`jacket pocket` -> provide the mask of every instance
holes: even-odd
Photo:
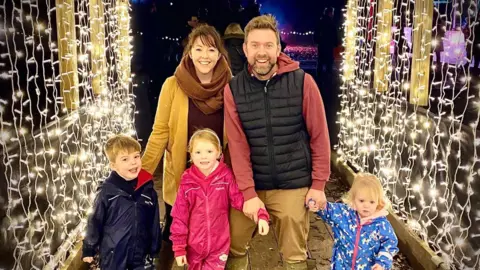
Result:
[[[211,188],[213,189],[211,193],[213,197],[212,196],[213,201],[216,206],[222,212],[224,208],[226,212],[228,212],[230,204],[229,200],[228,183],[224,182],[220,182],[212,185]]]
[[[173,167],[172,154],[169,147],[167,146],[164,153],[164,161],[163,174],[172,174],[173,176]]]
[[[154,202],[153,200],[158,198],[151,198],[150,196],[143,194],[141,194],[141,198],[140,203],[141,201],[142,206],[146,206],[147,208],[152,207],[154,206]]]
[[[312,162],[311,153],[309,145],[307,145],[305,141],[306,140],[302,141],[302,146],[304,153],[307,164],[307,168],[310,173],[312,170]]]
[[[113,269],[114,265],[113,263],[114,255],[114,250],[110,249],[105,252],[102,252],[100,255],[100,265],[101,269]]]
[[[301,145],[303,149],[307,166],[308,171],[311,172],[312,170],[312,162],[311,151],[310,147],[309,142],[310,141],[309,136],[306,132],[307,131],[301,131],[301,139],[302,137]]]

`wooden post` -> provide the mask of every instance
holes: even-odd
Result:
[[[379,13],[377,26],[376,41],[375,59],[374,76],[374,88],[378,91],[382,92],[388,90],[388,83],[390,79],[390,73],[392,69],[388,70],[389,66],[391,66],[390,43],[392,39],[392,31],[391,33],[392,26],[393,0],[379,0],[378,3],[378,13]]]
[[[345,57],[343,69],[344,79],[347,81],[355,79],[355,68],[356,40],[357,32],[356,34],[357,14],[357,0],[349,0],[347,8],[347,15],[345,23],[345,35],[346,33],[345,42]]]
[[[91,34],[91,58],[93,79],[92,80],[92,86],[94,94],[97,95],[101,94],[106,87],[106,67],[105,44],[105,34],[104,11],[104,6],[102,0],[90,0],[89,7],[90,20]]]
[[[128,0],[116,0],[116,11],[118,26],[118,33],[117,38],[118,52],[117,56],[119,57],[118,62],[119,83],[124,89],[128,89],[130,84],[131,70],[130,47],[129,24],[129,4]]]
[[[428,105],[429,89],[429,75],[431,67],[430,60],[432,33],[433,1],[434,0],[417,0],[415,3],[415,9],[413,35],[413,46],[412,65],[410,89],[410,103],[422,106]]]
[[[61,95],[63,99],[64,108],[70,111],[75,110],[79,107],[78,75],[77,70],[77,50],[75,24],[74,9],[74,0],[56,0],[56,10],[58,42],[58,54],[60,66],[60,77],[61,81],[60,85]]]

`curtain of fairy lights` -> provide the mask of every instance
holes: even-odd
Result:
[[[389,0],[350,0],[345,13],[344,61],[342,65],[343,79],[340,97],[341,106],[337,121],[340,126],[338,156],[361,170],[368,171],[380,176],[396,211],[447,263],[458,268],[478,269],[480,265],[479,197],[480,189],[478,150],[480,140],[478,131],[480,76],[479,67],[474,66],[475,49],[480,50],[480,37],[474,37],[479,23],[477,1]]]
[[[102,147],[108,137],[116,133],[134,134],[133,119],[134,110],[130,69],[129,3],[124,0],[32,0],[28,1],[0,0],[0,157],[0,269],[54,269],[65,257],[82,234],[97,184],[108,174],[108,166]]]

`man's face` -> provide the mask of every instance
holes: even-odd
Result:
[[[280,53],[280,47],[277,41],[277,37],[274,31],[267,29],[256,29],[251,31],[250,31],[243,46],[244,51],[247,58],[248,62],[252,67],[255,74],[260,78],[264,78],[269,79],[276,70],[275,67],[276,67],[277,59]]]
[[[192,28],[196,28],[198,25],[198,18],[194,16],[193,15],[190,21],[188,21],[188,25],[192,27]]]

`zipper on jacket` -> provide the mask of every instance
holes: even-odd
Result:
[[[135,249],[137,242],[138,235],[137,228],[137,203],[133,196],[131,194],[130,197],[134,200],[134,232],[135,238],[134,236],[133,254],[135,254]]]
[[[266,121],[267,137],[267,141],[268,155],[270,160],[269,165],[273,182],[274,187],[277,188],[276,173],[274,156],[273,147],[273,139],[271,123],[271,114],[269,102],[268,97],[268,89],[267,89],[269,81],[271,80],[267,80],[265,86],[264,85],[265,99],[264,97],[266,112]]]
[[[360,220],[358,220],[358,225],[356,233],[356,237],[354,245],[354,250],[352,260],[352,268],[350,269],[354,270],[355,269],[356,259],[358,251],[359,244],[361,233],[362,225],[360,224]]]
[[[211,227],[210,220],[210,216],[209,212],[210,212],[209,206],[209,202],[207,194],[209,192],[205,192],[204,190],[206,210],[207,229],[207,250],[208,254],[210,252],[211,240],[210,225]]]

